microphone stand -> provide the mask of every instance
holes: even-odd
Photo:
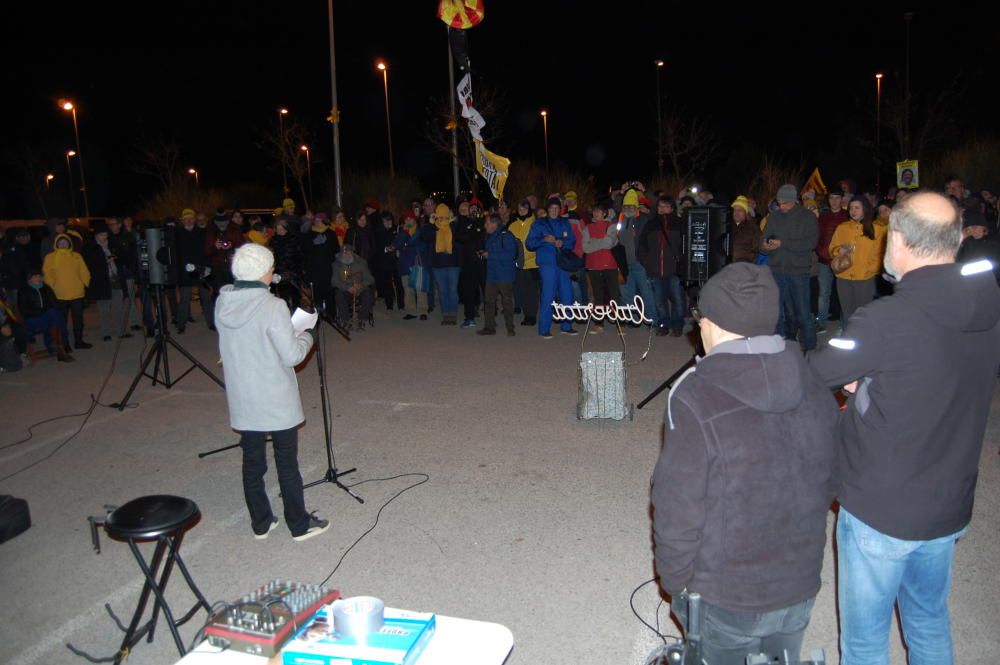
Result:
[[[304,490],[325,483],[331,483],[344,491],[360,503],[364,503],[363,499],[356,494],[338,479],[342,476],[347,475],[356,471],[356,466],[344,471],[338,471],[333,450],[331,425],[328,411],[329,407],[324,359],[322,326],[317,326],[316,355],[320,384],[321,407],[323,415],[324,432],[328,465],[327,471],[322,478],[304,485]],[[348,341],[350,341],[350,337],[344,329],[340,326],[322,309],[322,305],[315,308],[320,314],[320,318],[332,327]]]

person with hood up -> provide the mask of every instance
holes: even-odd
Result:
[[[557,197],[551,197],[547,203],[547,219],[537,219],[532,226],[525,245],[525,249],[536,252],[536,258],[541,276],[541,298],[539,310],[538,329],[539,335],[544,339],[552,339],[551,328],[553,317],[553,303],[556,298],[564,305],[571,305],[573,301],[573,292],[569,273],[558,266],[558,253],[564,250],[573,250],[575,243],[575,235],[567,219],[560,216],[561,202]],[[564,335],[578,335],[570,320],[562,320],[559,328]]]
[[[454,239],[458,245],[460,258],[460,270],[459,287],[464,310],[464,318],[461,328],[475,328],[479,305],[483,300],[486,278],[486,266],[482,256],[484,237],[484,228],[482,218],[473,214],[471,203],[463,199],[458,206],[458,214],[455,224]]]
[[[235,284],[224,286],[217,300],[216,315],[231,427],[241,434],[240,444],[243,451],[243,480],[244,494],[255,538],[264,540],[279,523],[272,511],[263,478],[267,468],[265,436],[271,435],[286,524],[294,540],[302,541],[323,533],[330,522],[316,517],[305,509],[303,485],[297,462],[298,428],[305,419],[294,368],[305,359],[314,341],[311,331],[295,332],[286,304],[267,290],[273,275],[273,256],[266,247],[251,242],[235,250],[232,265]]]
[[[18,290],[18,308],[24,320],[27,335],[31,336],[39,332],[43,333],[44,344],[48,353],[57,357],[60,362],[70,362],[75,360],[68,350],[68,334],[65,317],[57,308],[57,299],[51,288],[44,283],[42,272],[32,268],[29,272],[26,286]]]
[[[910,663],[952,664],[953,658],[948,602],[955,546],[970,526],[983,443],[1000,365],[1000,292],[989,261],[955,264],[961,238],[961,221],[956,205],[941,193],[925,192],[910,195],[891,212],[884,262],[885,271],[897,280],[893,296],[880,298],[856,311],[843,335],[808,357],[828,386],[853,393],[839,419],[839,513],[836,525],[841,664],[846,665],[888,665],[890,628],[897,605]]]
[[[364,330],[365,322],[369,321],[374,300],[373,290],[374,278],[365,260],[354,252],[354,247],[347,242],[334,261],[332,283],[336,290],[337,315],[342,326],[349,327],[350,322],[356,318],[357,322],[356,331]]]
[[[768,663],[788,651],[789,661],[798,662],[802,640],[821,581],[828,511],[836,488],[836,400],[817,372],[808,366],[797,346],[775,334],[780,292],[769,268],[743,262],[727,265],[704,285],[695,314],[706,355],[675,382],[668,398],[662,436],[662,449],[653,474],[651,493],[656,568],[663,591],[671,595],[673,612],[686,626],[688,593],[701,594],[705,629],[701,656],[712,665],[744,665],[748,655],[768,654]]]
[[[518,242],[515,236],[503,228],[502,218],[498,214],[492,213],[485,218],[485,237],[482,257],[486,262],[486,279],[484,309],[485,326],[476,333],[479,335],[496,335],[496,305],[498,294],[500,297],[508,336],[515,336],[514,319],[513,284]]]
[[[89,349],[93,346],[83,340],[83,308],[86,289],[90,282],[91,276],[83,257],[73,249],[73,242],[67,234],[59,234],[54,238],[53,251],[46,255],[43,264],[44,281],[53,291],[56,297],[56,306],[68,322],[67,316],[71,313],[73,322],[74,344],[75,349]]]
[[[61,218],[47,218],[46,223],[48,231],[48,235],[43,238],[40,243],[40,256],[43,260],[54,248],[56,237],[61,234],[66,234],[67,230],[66,220]]]

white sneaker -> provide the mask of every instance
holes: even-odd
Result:
[[[297,536],[293,536],[293,540],[301,542],[323,533],[329,528],[329,521],[317,518],[311,513],[307,530],[303,533]]]
[[[276,517],[272,520],[271,524],[266,532],[259,534],[255,533],[254,538],[258,540],[262,540],[267,539],[271,531],[273,531],[279,525],[279,521]]]

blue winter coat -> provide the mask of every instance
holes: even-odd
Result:
[[[392,244],[398,250],[397,271],[404,282],[409,279],[409,272],[412,266],[418,263],[424,267],[423,274],[423,284],[414,285],[418,291],[429,292],[432,272],[426,246],[418,231],[413,237],[403,229],[394,238]]]
[[[487,253],[487,260],[486,281],[497,283],[513,283],[515,273],[515,261],[517,253],[517,239],[513,234],[501,228],[485,236],[484,248]]]
[[[557,266],[557,254],[560,250],[555,245],[544,241],[544,236],[551,235],[558,240],[562,240],[562,249],[572,250],[575,245],[575,235],[567,219],[563,217],[539,219],[532,225],[525,244],[525,248],[536,253],[536,261],[539,266]]]

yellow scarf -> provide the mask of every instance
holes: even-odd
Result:
[[[436,253],[451,254],[453,251],[453,235],[449,220],[434,218],[434,224],[437,229],[435,249]]]
[[[311,227],[311,231],[318,233],[325,233],[329,226],[321,222],[314,222]]]
[[[409,220],[403,225],[403,229],[412,237],[415,236],[417,229],[416,220]]]

